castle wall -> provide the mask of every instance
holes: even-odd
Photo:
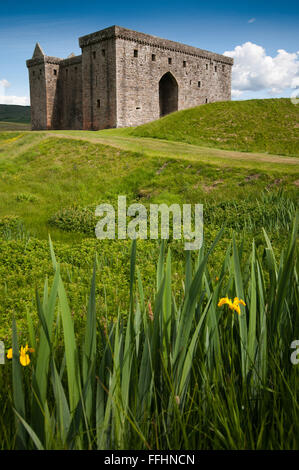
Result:
[[[100,129],[116,127],[116,76],[115,39],[109,35],[104,34],[95,38],[93,34],[79,39],[82,50],[82,69],[83,91],[83,129]]]
[[[56,94],[56,98],[59,120],[56,124],[56,128],[65,129],[82,129],[83,124],[82,103],[82,60],[81,56],[76,56],[71,58],[63,60],[60,65],[58,93]]]
[[[59,102],[57,98],[57,95],[59,83],[60,69],[61,59],[45,56],[45,78],[46,92],[47,114],[47,129],[52,129],[59,128],[60,116],[60,111]]]
[[[130,126],[136,126],[159,118],[161,114],[159,94],[159,81],[166,73],[170,73],[176,80],[178,87],[177,109],[180,110],[200,105],[209,102],[231,100],[231,72],[232,60],[228,58],[192,47],[119,28],[117,32],[116,49],[117,116],[117,127]]]

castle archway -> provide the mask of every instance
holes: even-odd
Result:
[[[160,118],[168,114],[178,110],[178,85],[176,80],[173,75],[169,72],[168,72],[161,77],[159,84],[159,92],[160,114]]]

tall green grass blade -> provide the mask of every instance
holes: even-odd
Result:
[[[13,315],[12,324],[12,349],[13,353],[12,362],[12,375],[13,393],[13,397],[14,405],[16,413],[24,419],[26,419],[25,410],[25,400],[23,386],[23,379],[21,369],[19,350],[16,322]],[[25,449],[27,445],[25,431],[23,426],[17,418],[16,429],[16,448],[20,450]]]
[[[241,313],[238,317],[239,322],[240,338],[241,357],[242,365],[242,372],[243,380],[246,380],[248,370],[247,369],[247,324],[246,319],[245,308],[240,304]],[[233,258],[234,276],[236,292],[236,296],[240,299],[245,300],[242,275],[240,263],[239,252],[236,245],[235,237],[233,237]]]
[[[96,285],[96,260],[95,258],[94,263],[89,300],[88,304],[85,337],[83,349],[82,368],[82,377],[84,386],[87,387],[85,407],[88,422],[91,423],[93,407],[93,399],[95,391],[95,378],[96,356],[97,339],[96,338],[96,295],[95,291]]]
[[[28,433],[37,450],[45,450],[43,446],[38,437],[34,431],[21,415],[14,409],[14,411],[17,417],[21,423]]]
[[[253,241],[252,247],[251,268],[250,296],[249,322],[248,337],[248,345],[247,350],[248,356],[247,361],[248,359],[248,365],[247,369],[251,368],[255,365],[256,342],[256,334],[257,312],[257,289],[255,269],[256,268],[255,251],[255,245]]]

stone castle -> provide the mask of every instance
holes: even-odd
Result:
[[[29,71],[32,130],[51,129],[77,129],[94,130],[117,127],[136,126],[156,119],[172,112],[216,101],[231,100],[231,71],[234,59],[211,52],[116,26],[105,29],[79,38],[79,44],[82,50],[82,55],[76,56],[72,53],[66,60],[45,55],[40,46],[36,44],[33,57],[26,62]]]

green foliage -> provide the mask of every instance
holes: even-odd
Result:
[[[3,233],[3,230],[10,229],[15,229],[18,225],[20,223],[21,219],[19,216],[13,215],[6,215],[8,216],[1,217],[0,220],[0,229]]]
[[[298,371],[289,361],[289,346],[299,329],[297,226],[292,224],[298,200],[296,165],[239,160],[233,153],[222,160],[204,150],[205,160],[195,146],[184,150],[184,144],[173,143],[164,155],[161,142],[147,139],[157,145],[151,155],[143,151],[144,140],[129,137],[134,153],[96,143],[99,133],[78,133],[95,142],[50,137],[45,132],[0,132],[0,297],[0,338],[7,345],[28,343],[36,349],[29,366],[23,369],[15,359],[13,377],[8,362],[0,371],[0,448],[97,448],[158,449],[203,448],[298,448]],[[186,124],[180,112],[162,119],[159,126],[180,115],[181,124],[174,122],[166,137],[188,141],[192,133],[193,143],[246,150],[272,151],[291,154],[298,130],[289,128],[290,144],[285,141],[286,129],[292,125],[296,111],[283,100],[268,101],[241,103],[213,104],[214,118],[210,105],[186,112]],[[138,241],[137,246],[125,240],[96,240],[94,207],[104,201],[116,207],[119,194],[127,194],[127,203],[200,203],[204,204],[204,249],[184,255],[183,242],[171,240],[160,246],[158,241]],[[225,307],[217,307],[219,297],[243,296],[246,304],[240,317]],[[253,110],[264,134],[259,140],[250,114]],[[11,323],[14,317],[18,326],[12,343]],[[55,247],[50,249],[47,239],[49,228]],[[198,126],[198,112],[208,114],[200,121],[203,134]],[[222,237],[213,244],[223,223]],[[124,145],[115,133],[115,146]],[[236,135],[229,135],[229,124],[236,130]],[[124,141],[131,130],[121,130]],[[281,129],[276,128],[275,119],[281,119]],[[194,122],[190,123],[190,113],[194,113]]]
[[[128,263],[130,267],[126,322],[119,313],[116,320],[97,322],[96,277],[101,276],[95,257],[87,310],[83,345],[76,339],[74,322],[60,270],[59,257],[50,246],[54,277],[50,289],[46,280],[41,301],[37,292],[37,308],[39,319],[38,347],[29,367],[21,368],[15,353],[12,368],[12,385],[15,427],[9,427],[10,436],[4,435],[11,448],[44,449],[298,449],[296,436],[299,429],[298,384],[295,366],[291,364],[289,347],[299,326],[298,280],[296,239],[298,234],[299,216],[297,212],[285,250],[280,254],[279,269],[266,231],[263,248],[267,256],[260,257],[253,241],[250,256],[244,260],[243,247],[237,244],[234,237],[228,247],[216,282],[211,279],[208,259],[219,243],[222,233],[218,233],[209,250],[201,248],[194,260],[187,251],[184,290],[176,301],[173,295],[171,252],[162,243],[158,260],[153,302],[146,302],[140,272],[136,265],[136,242],[132,243]],[[240,315],[224,306],[218,308],[219,297],[227,296],[244,299],[247,306],[242,306]],[[16,326],[13,322],[13,351],[18,350]],[[24,398],[32,389],[33,393],[25,409]],[[266,282],[266,277],[275,278],[274,283]]]
[[[18,193],[16,196],[16,201],[19,202],[24,202],[22,201],[29,202],[33,202],[33,203],[38,201],[38,197],[36,195],[28,193]]]
[[[296,206],[293,200],[286,196],[281,189],[277,191],[267,191],[258,196],[254,199],[233,200],[207,204],[205,211],[205,221],[220,226],[224,223],[228,227],[238,230],[245,230],[253,232],[263,228],[269,231],[289,230],[296,212]]]
[[[73,232],[81,232],[89,234],[94,234],[96,224],[97,220],[94,214],[95,210],[95,206],[82,208],[83,207],[73,206],[75,207],[66,208],[59,211],[55,214],[49,219],[49,224],[57,227],[62,230]]]

